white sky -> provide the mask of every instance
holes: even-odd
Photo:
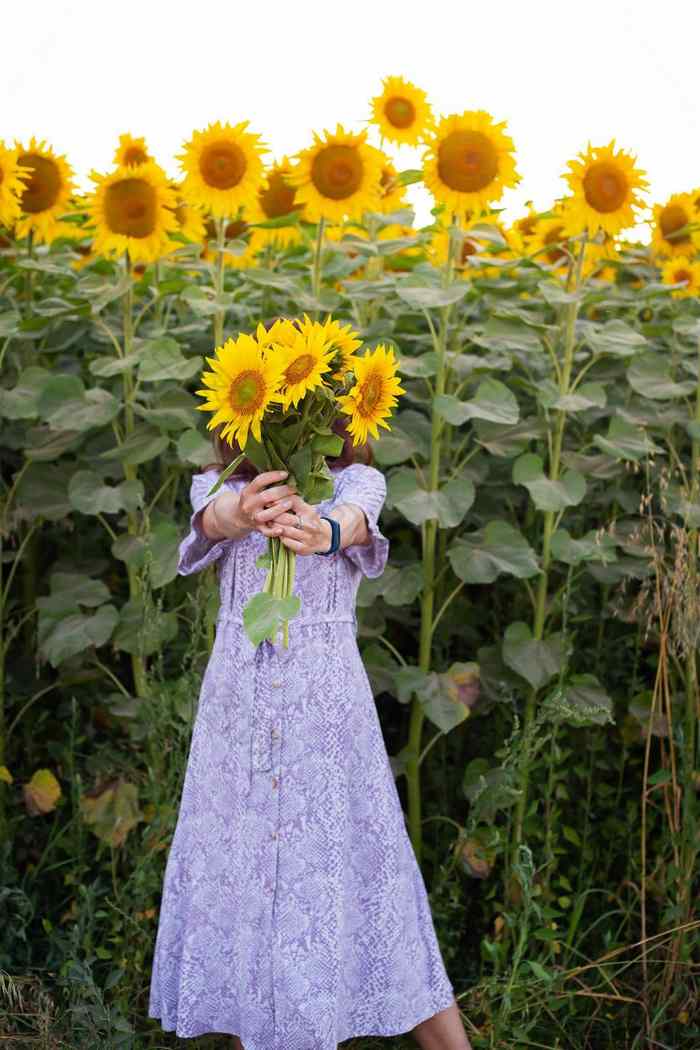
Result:
[[[542,209],[566,189],[560,177],[568,161],[587,145],[611,141],[635,153],[650,182],[650,201],[700,186],[700,5],[693,0],[587,0],[583,3],[561,0],[501,0],[497,2],[386,0],[267,0],[263,2],[156,0],[35,0],[4,5],[2,16],[3,54],[0,66],[0,139],[25,141],[33,133],[66,154],[85,189],[89,170],[108,171],[120,131],[145,136],[152,152],[171,175],[179,175],[175,157],[193,130],[219,118],[235,123],[246,118],[278,157],[308,145],[313,131],[336,125],[361,128],[384,75],[404,75],[426,90],[437,114],[484,108],[498,121],[504,120],[515,143],[522,183],[501,200],[507,220],[518,216],[528,198]],[[420,188],[411,188],[419,222],[429,221],[430,200]],[[405,148],[395,156],[401,168],[420,166],[417,152]]]

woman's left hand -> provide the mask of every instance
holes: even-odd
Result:
[[[269,525],[261,525],[257,528],[263,535],[279,538],[284,545],[299,555],[308,555],[328,551],[332,541],[331,527],[327,521],[322,520],[316,508],[295,494],[286,499],[292,503],[289,512],[278,514]]]

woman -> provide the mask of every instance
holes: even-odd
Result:
[[[360,1034],[393,1035],[411,1030],[425,1050],[470,1050],[434,930],[425,886],[410,841],[367,676],[356,643],[355,597],[361,577],[382,574],[390,546],[376,524],[387,492],[383,475],[368,463],[356,462],[347,434],[343,454],[329,464],[334,481],[334,498],[316,506],[307,505],[292,489],[283,470],[257,474],[246,461],[212,498],[207,494],[222,467],[215,465],[192,478],[190,532],[180,546],[179,574],[186,575],[217,564],[221,599],[215,643],[204,675],[176,826],[166,867],[152,975],[149,1012],[165,1028],[187,1038],[210,1032],[235,1034],[234,1045],[245,1050],[335,1050],[338,1043]],[[288,649],[266,642],[254,648],[242,628],[242,610],[264,581],[264,570],[255,566],[271,535],[298,554],[295,591],[302,599],[301,613],[290,622]],[[230,462],[235,451],[217,438],[219,459]],[[339,548],[334,551],[331,518],[339,524]]]

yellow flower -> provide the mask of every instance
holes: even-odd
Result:
[[[282,363],[283,369],[282,391],[285,410],[292,404],[296,407],[307,392],[323,384],[323,375],[330,370],[335,351],[329,346],[323,326],[305,317],[305,322],[296,333],[290,346],[286,342],[272,345],[268,352]]]
[[[336,370],[332,375],[332,379],[343,380],[347,372],[353,371],[358,359],[355,355],[355,351],[362,345],[362,341],[357,332],[353,330],[350,324],[343,325],[340,321],[328,317],[324,323],[323,328],[326,338],[334,353],[340,356],[335,362]]]
[[[507,234],[507,238],[514,251],[522,255],[524,255],[528,253],[531,240],[535,233],[539,219],[539,212],[533,207],[532,202],[528,202],[528,213],[515,220],[508,229]]]
[[[223,256],[224,266],[236,269],[245,269],[253,265],[260,245],[255,242],[249,223],[240,218],[226,223],[224,233],[225,242],[234,241],[240,242],[235,245],[227,244]],[[199,258],[203,260],[211,260],[215,258],[215,249],[209,247],[210,243],[217,240],[217,229],[214,220],[210,217],[205,224],[204,246]]]
[[[185,175],[182,187],[183,193],[192,204],[207,209],[216,217],[235,216],[241,207],[253,206],[262,182],[263,166],[261,155],[267,151],[256,134],[246,131],[249,121],[244,121],[234,126],[218,122],[208,124],[207,129],[194,131],[191,140],[185,144],[184,152],[177,156]]]
[[[303,210],[300,202],[296,200],[296,189],[289,180],[293,164],[285,157],[278,163],[273,165],[266,171],[264,181],[257,194],[255,204],[245,212],[250,223],[258,223],[282,218]],[[269,244],[274,244],[281,248],[299,241],[302,237],[299,228],[293,221],[288,225],[283,225],[272,228],[258,228],[252,231],[252,235],[257,247],[261,248]]]
[[[324,131],[324,139],[314,132],[314,144],[296,155],[298,162],[288,179],[297,189],[296,199],[305,206],[305,217],[313,223],[322,218],[334,223],[342,222],[345,217],[354,220],[360,220],[364,211],[378,211],[381,198],[381,159],[378,151],[366,144],[366,131],[355,134],[346,131],[338,124],[335,132]]]
[[[214,371],[202,373],[202,381],[207,389],[201,389],[195,392],[208,400],[197,409],[215,413],[206,425],[209,430],[223,424],[221,435],[232,444],[235,439],[243,450],[251,431],[256,441],[261,441],[261,422],[265,412],[271,405],[282,401],[279,391],[283,378],[282,363],[276,355],[267,355],[254,337],[242,332],[235,340],[231,338],[215,350],[216,358],[205,358]]]
[[[354,446],[366,442],[369,432],[375,439],[379,437],[378,426],[391,429],[386,421],[397,402],[397,395],[405,393],[396,374],[397,366],[392,349],[387,349],[381,344],[372,351],[357,359],[354,368],[356,382],[348,394],[338,397],[338,403],[342,412],[352,416],[347,429],[352,436]]]
[[[383,137],[394,144],[417,145],[432,122],[431,108],[427,100],[426,92],[401,77],[385,77],[382,82],[383,88],[381,94],[372,99],[372,122],[378,126]]]
[[[552,209],[556,214],[548,218],[541,218],[529,243],[529,253],[541,264],[551,266],[556,270],[568,265],[574,252],[575,246],[568,243],[571,237],[567,224],[568,216],[566,206]]]
[[[444,203],[450,212],[486,209],[490,203],[501,198],[505,188],[516,186],[520,178],[515,168],[514,147],[512,140],[505,132],[506,122],[496,124],[487,112],[479,110],[443,117],[427,142],[428,146],[424,154],[424,182],[438,203]]]
[[[206,235],[205,219],[201,211],[190,204],[183,198],[180,184],[170,181],[169,186],[176,195],[177,201],[174,213],[177,223],[177,231],[189,241],[196,243],[205,239]],[[177,247],[173,243],[173,248]]]
[[[18,162],[19,153],[17,149],[12,149],[5,146],[4,142],[0,139],[0,226],[10,227],[20,217],[20,198],[25,186],[25,182],[29,179],[32,170],[28,167],[22,168]]]
[[[155,159],[149,154],[144,137],[134,138],[128,133],[119,135],[119,146],[116,148],[113,159],[113,163],[116,167],[125,166],[136,166]]]
[[[683,228],[693,224],[698,225],[698,218],[693,197],[686,193],[673,194],[664,204],[655,204],[653,208],[652,225],[652,248],[657,254],[665,256],[692,255],[700,246],[700,232],[697,228],[693,230]]]
[[[38,143],[33,135],[26,149],[15,139],[15,145],[18,151],[17,164],[29,170],[24,178],[25,185],[20,194],[20,207],[23,214],[15,226],[15,238],[20,239],[32,232],[36,240],[50,244],[62,230],[60,218],[68,209],[74,188],[73,171],[64,156],[55,154],[50,146],[43,141]]]
[[[570,171],[564,176],[572,190],[569,231],[573,236],[586,230],[594,233],[600,228],[613,235],[637,222],[635,210],[644,203],[636,191],[646,189],[649,183],[642,176],[646,173],[635,166],[635,157],[621,149],[615,150],[615,138],[607,146],[593,147],[588,143],[587,151],[568,163]]]
[[[675,290],[671,293],[673,297],[677,298],[700,295],[700,261],[695,261],[683,256],[676,256],[662,266],[662,282],[671,285],[685,282],[684,287]]]
[[[398,172],[389,157],[382,150],[377,150],[381,164],[380,187],[380,202],[376,210],[385,215],[407,206],[406,189],[398,180]]]
[[[96,254],[108,255],[120,255],[128,251],[131,262],[149,263],[167,254],[173,248],[168,236],[178,228],[175,210],[177,203],[176,196],[161,168],[153,161],[132,167],[120,167],[105,176],[93,171],[90,177],[98,185],[88,201],[89,229],[95,227],[93,249]]]

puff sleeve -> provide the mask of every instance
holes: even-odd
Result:
[[[378,521],[386,496],[386,482],[383,474],[375,468],[364,464],[353,464],[345,468],[340,478],[334,502],[338,504],[343,503],[350,503],[360,507],[365,513],[371,541],[366,545],[353,545],[343,548],[340,553],[345,556],[369,578],[379,577],[383,572],[387,562],[389,550],[389,540],[379,530]]]
[[[179,547],[179,558],[177,572],[181,575],[188,575],[204,569],[218,560],[233,541],[229,539],[213,540],[206,536],[202,529],[201,519],[205,508],[218,495],[221,490],[211,496],[206,495],[220,473],[214,468],[201,473],[193,475],[190,490],[190,498],[192,509],[189,532],[182,541]],[[223,487],[234,487],[240,483],[240,479],[227,479]]]

